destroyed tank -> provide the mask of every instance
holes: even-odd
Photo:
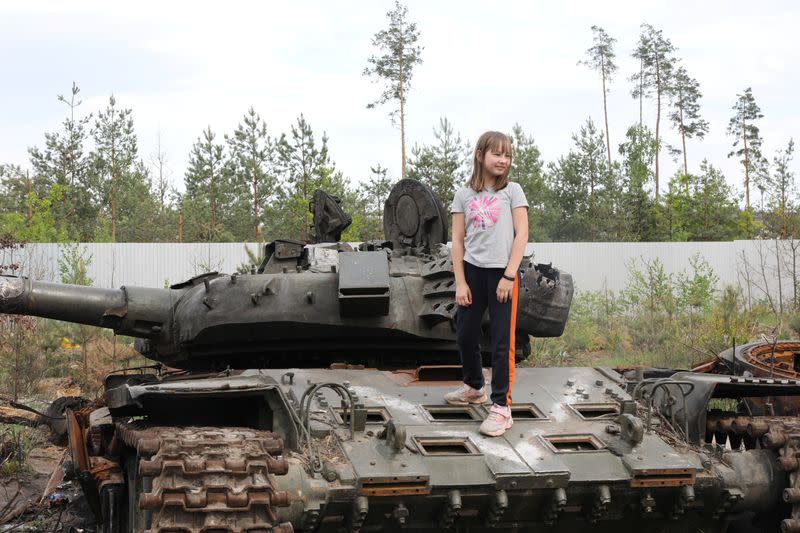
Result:
[[[607,368],[516,368],[513,392],[514,425],[503,437],[486,437],[477,432],[489,405],[451,406],[441,397],[461,381],[454,327],[454,280],[447,246],[447,215],[430,188],[407,179],[394,186],[384,208],[385,240],[353,245],[337,242],[348,221],[336,199],[318,191],[311,206],[318,244],[282,240],[267,244],[263,262],[249,274],[206,274],[165,289],[128,287],[109,289],[55,284],[7,276],[0,278],[0,312],[33,315],[108,328],[137,338],[138,351],[157,363],[153,368],[109,374],[102,400],[66,413],[71,458],[65,469],[79,481],[103,532],[286,533],[293,531],[637,531],[800,531],[798,466],[800,423],[794,416],[741,412],[744,399],[800,396],[798,382],[786,379],[743,380],[739,377],[682,372],[656,377],[635,374],[629,379]],[[561,335],[573,295],[570,275],[525,257],[521,269],[515,353],[520,361],[530,352],[528,338]],[[713,408],[721,400],[738,407],[724,411]]]

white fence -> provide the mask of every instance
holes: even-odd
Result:
[[[751,299],[763,299],[768,294],[778,302],[778,294],[785,302],[794,299],[795,280],[800,276],[800,241],[766,241],[754,240],[729,242],[577,243],[530,243],[527,251],[533,253],[536,262],[551,263],[572,274],[577,290],[618,291],[626,287],[631,261],[661,260],[667,273],[676,274],[687,269],[691,257],[698,254],[709,264],[719,278],[719,284],[740,286]],[[96,286],[114,287],[128,285],[160,287],[181,281],[208,270],[231,272],[249,260],[245,247],[256,253],[261,245],[255,243],[89,243],[80,245],[86,257],[92,257],[87,273]],[[58,259],[63,250],[57,244],[29,244],[17,251],[3,250],[0,254],[0,264],[5,266],[15,263],[20,266],[18,273],[39,279],[59,280]]]

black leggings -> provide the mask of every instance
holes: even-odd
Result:
[[[459,305],[456,317],[458,342],[462,364],[464,382],[474,388],[478,389],[484,386],[481,352],[479,344],[482,336],[482,320],[487,306],[489,311],[492,354],[492,384],[491,399],[493,403],[504,406],[511,405],[511,394],[514,376],[515,362],[515,322],[517,306],[519,279],[516,275],[511,298],[504,303],[498,302],[496,295],[497,286],[504,272],[503,268],[481,268],[464,261],[465,280],[471,291],[472,305],[465,307]]]

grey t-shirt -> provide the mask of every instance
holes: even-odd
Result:
[[[465,212],[465,260],[476,266],[484,268],[505,268],[510,256],[514,235],[512,208],[529,206],[520,184],[510,181],[505,188],[496,192],[489,187],[478,193],[467,186],[463,186],[458,189],[451,205],[450,213]]]

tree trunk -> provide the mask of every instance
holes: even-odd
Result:
[[[745,192],[746,208],[749,212],[750,208],[750,191],[749,168],[749,153],[747,145],[746,128],[746,121],[744,117],[742,119],[742,125],[743,143],[744,153],[745,161],[744,159],[745,175]]]
[[[111,173],[111,238],[112,242],[116,242],[116,197],[117,171],[115,143],[112,139],[110,163]]]
[[[181,243],[183,242],[183,213],[181,209],[178,214],[178,242]]]
[[[255,238],[256,242],[260,242],[260,234],[258,192],[258,182],[255,171],[253,171],[252,179],[253,187],[253,207],[254,211],[255,231]]]
[[[639,125],[641,129],[643,122],[643,76],[644,78],[643,69],[643,58],[640,58],[640,72],[639,103]]]
[[[792,257],[792,269],[793,291],[793,310],[797,311],[798,305],[798,288],[797,265],[797,248],[795,244],[794,238],[792,236],[791,241]]]
[[[783,302],[782,285],[780,263],[779,247],[779,243],[778,239],[775,239],[776,263],[777,272],[778,292],[778,300],[779,312],[782,317],[783,314]]]
[[[659,200],[660,172],[659,164],[660,154],[660,137],[659,139],[660,127],[661,97],[662,89],[660,73],[660,65],[657,58],[656,61],[656,84],[657,106],[657,113],[655,133],[656,150],[655,157],[655,198],[656,204]]]
[[[399,62],[399,93],[400,115],[401,143],[401,178],[406,178],[406,158],[405,135],[405,115],[404,102],[405,98],[404,93],[404,76],[402,54],[401,50],[401,58]]]
[[[116,242],[116,178],[112,173],[112,182],[111,205],[111,238],[112,242]]]
[[[26,178],[28,191],[27,214],[27,227],[30,228],[32,224],[32,218],[33,214],[32,205],[33,201],[31,197],[32,189],[32,182],[29,176],[29,171],[26,171]]]
[[[398,84],[400,89],[398,93],[400,97],[400,150],[401,154],[400,173],[400,178],[405,179],[406,175],[406,112],[405,77],[405,73],[403,70],[403,55],[405,52],[405,47],[401,41],[400,46],[400,51],[398,65]]]
[[[606,80],[606,76],[604,62],[604,58],[601,57],[602,81],[603,93],[604,113],[605,123],[606,139],[608,162],[608,168],[609,174],[611,171],[612,163],[610,145],[609,130],[607,108]]]
[[[685,132],[683,120],[683,108],[681,105],[680,112],[680,129],[682,141],[683,154],[684,166],[684,175],[688,177],[688,166],[686,149]],[[688,188],[688,182],[687,185]]]

